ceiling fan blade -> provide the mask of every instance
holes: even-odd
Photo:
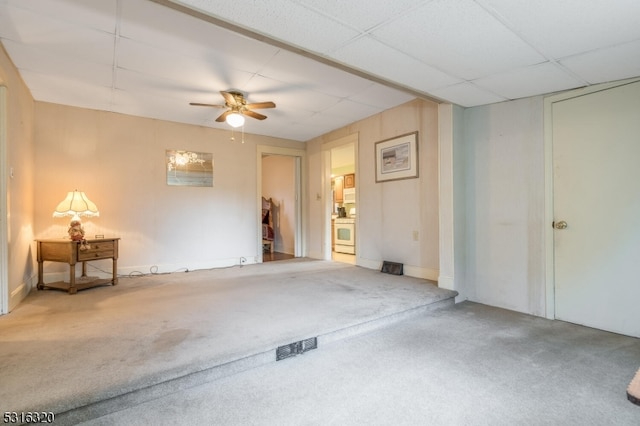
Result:
[[[195,106],[201,106],[219,108],[224,108],[227,107],[223,105],[207,104],[203,103],[199,103],[191,102],[190,105]]]
[[[250,103],[250,104],[245,105],[246,108],[251,109],[258,109],[271,108],[275,108],[276,106],[274,102],[269,101],[269,102]]]
[[[224,98],[228,106],[234,107],[239,106],[238,102],[236,98],[233,93],[223,91],[219,91]]]
[[[243,114],[248,116],[259,120],[263,120],[267,118],[267,116],[260,114],[250,110],[247,110],[243,111]]]
[[[228,115],[234,111],[228,110],[221,114],[215,121],[218,122],[224,122],[226,119],[227,115]]]

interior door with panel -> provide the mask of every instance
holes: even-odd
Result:
[[[632,336],[640,337],[640,86],[637,82],[552,103],[554,238],[555,294],[555,318],[562,320]]]

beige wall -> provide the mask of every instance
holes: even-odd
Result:
[[[34,141],[33,137],[34,117],[34,100],[5,51],[0,44],[0,85],[6,86],[6,129],[2,129],[6,137],[6,164],[1,165],[6,181],[7,212],[1,212],[0,225],[7,228],[8,280],[8,307],[11,311],[28,293],[33,282],[35,254],[32,250],[34,233],[33,228],[34,204],[33,192],[34,188],[33,172],[34,168]]]
[[[357,224],[357,264],[377,269],[384,259],[404,263],[406,274],[436,280],[438,276],[439,261],[438,206],[438,105],[432,102],[416,100],[344,127],[308,142],[307,152],[309,175],[308,187],[309,195],[309,253],[318,257],[324,256],[326,216],[323,215],[327,182],[324,176],[323,146],[351,134],[358,133],[358,141],[356,172],[356,185],[358,189]],[[375,142],[412,132],[419,131],[419,178],[379,183],[375,183]],[[413,240],[416,231],[419,239]]]
[[[260,248],[256,177],[257,144],[304,149],[304,143],[246,134],[244,143],[230,141],[230,131],[221,130],[45,103],[37,102],[35,134],[36,146],[35,196],[41,208],[35,213],[35,233],[37,237],[63,237],[69,220],[52,218],[53,209],[69,190],[83,190],[100,208],[100,217],[83,220],[87,237],[97,234],[121,237],[119,267],[120,273],[157,271],[164,272],[225,266],[237,264],[242,256],[252,264]],[[167,186],[166,180],[165,155],[167,148],[212,153],[214,164],[214,187]],[[46,272],[60,273],[62,265],[48,264]]]

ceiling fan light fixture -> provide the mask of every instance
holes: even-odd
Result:
[[[227,115],[226,118],[226,122],[231,126],[235,128],[242,126],[245,122],[245,120],[244,116],[239,113],[235,112],[232,113]]]

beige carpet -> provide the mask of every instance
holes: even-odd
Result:
[[[442,289],[427,281],[404,276],[394,276],[363,268],[333,262],[296,260],[223,269],[119,279],[119,285],[86,290],[73,295],[51,290],[32,292],[20,306],[0,319],[0,398],[4,411],[52,411],[59,413],[93,405],[129,393],[138,401],[164,392],[157,384],[171,383],[170,387],[188,386],[275,360],[275,347],[317,335],[319,344],[375,328],[378,324],[401,319],[439,303],[453,303],[454,292]],[[188,381],[180,385],[181,378]]]
[[[640,339],[615,334],[463,301],[452,307],[425,313],[362,335],[329,344],[307,354],[243,372],[147,402],[80,424],[86,426],[209,425],[240,426],[304,425],[331,426],[610,426],[639,426],[640,408],[628,402],[624,390],[638,368],[640,356]]]

